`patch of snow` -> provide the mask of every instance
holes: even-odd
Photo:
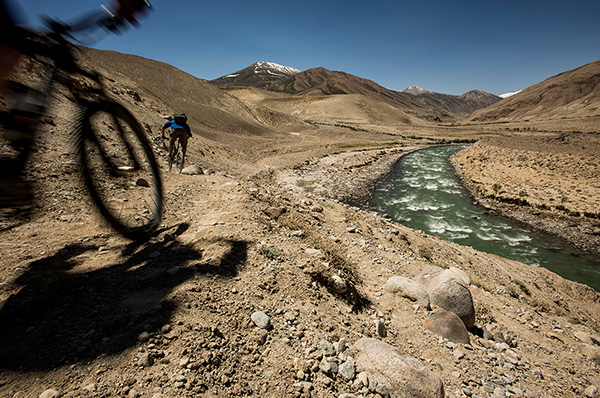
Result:
[[[255,72],[259,69],[267,69],[271,71],[279,72],[287,76],[296,74],[301,72],[300,70],[291,67],[285,66],[271,62],[260,61],[255,64]]]
[[[516,94],[517,94],[523,90],[518,90],[520,91],[506,93],[502,94],[499,95],[499,97],[503,98],[507,98]]]

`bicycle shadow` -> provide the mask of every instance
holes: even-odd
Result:
[[[0,311],[0,368],[23,371],[32,370],[50,370],[63,365],[117,353],[138,344],[137,338],[143,331],[156,332],[171,320],[177,306],[169,296],[173,289],[199,274],[216,274],[226,277],[234,277],[247,258],[248,241],[221,240],[230,249],[212,266],[195,266],[189,264],[202,258],[202,251],[173,238],[159,242],[142,245],[132,243],[121,252],[124,261],[86,272],[77,272],[76,268],[85,263],[83,257],[100,248],[98,244],[68,244],[53,255],[30,263],[26,272],[14,282],[23,287],[6,300]]]

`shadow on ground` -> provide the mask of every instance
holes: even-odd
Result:
[[[13,282],[22,287],[5,302],[0,311],[0,368],[16,370],[49,370],[62,365],[92,359],[105,354],[115,354],[137,344],[137,337],[142,331],[156,332],[172,318],[176,305],[168,296],[174,288],[198,274],[215,274],[225,277],[233,277],[246,260],[247,241],[222,241],[228,252],[210,266],[193,263],[202,259],[202,253],[193,246],[177,241],[176,235],[186,230],[180,226],[173,234],[165,234],[165,239],[159,242],[128,245],[121,253],[120,260],[88,272],[77,272],[76,267],[84,263],[86,256],[98,255],[99,244],[70,244],[59,250],[56,254],[30,263],[26,272]]]

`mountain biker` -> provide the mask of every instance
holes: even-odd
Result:
[[[180,137],[184,160],[186,155],[188,138],[192,136],[191,130],[187,122],[187,116],[183,113],[174,116],[172,120],[166,122],[162,127],[161,134],[163,138],[166,138],[165,131],[170,128],[171,129],[169,145],[168,149],[169,157],[173,156],[172,155],[174,144],[177,138]]]
[[[10,92],[7,79],[22,55],[29,55],[27,37],[25,30],[16,24],[14,16],[7,5],[5,0],[0,0],[0,55],[0,95],[13,102],[30,106],[24,115],[30,117],[29,121],[25,118],[19,119],[22,123],[16,126],[11,126],[11,131],[0,130],[0,138],[10,145],[11,149],[0,154],[0,207],[27,206],[33,197],[30,185],[22,178],[23,169],[33,133],[35,129],[35,123],[30,121],[34,119],[36,107],[35,98],[33,104],[27,104],[26,91]],[[78,23],[79,27],[71,26],[71,31],[76,31],[82,28],[99,26],[104,27],[116,33],[119,27],[124,26],[128,23],[135,26],[139,25],[137,18],[151,7],[150,3],[146,0],[114,0],[111,8],[102,5],[101,17],[82,20]]]

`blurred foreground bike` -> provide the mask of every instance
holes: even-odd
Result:
[[[77,47],[69,42],[71,38],[69,26],[55,21],[46,21],[51,32],[43,34],[22,28],[24,48],[20,50],[40,63],[46,71],[43,89],[37,90],[15,83],[14,106],[2,116],[4,138],[20,150],[19,161],[24,164],[27,160],[34,136],[31,132],[35,130],[42,116],[46,113],[48,101],[55,86],[62,85],[68,89],[78,106],[73,131],[76,152],[81,168],[83,179],[97,208],[102,216],[117,232],[130,239],[145,239],[160,224],[163,206],[162,183],[158,166],[151,146],[142,127],[133,115],[122,105],[116,102],[108,96],[100,74],[82,67],[77,63],[75,55]]]

